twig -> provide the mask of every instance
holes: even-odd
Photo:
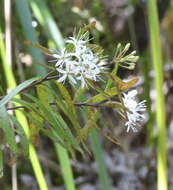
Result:
[[[59,76],[57,75],[48,77],[50,76],[48,75],[50,75],[55,72],[55,70],[50,72],[46,75],[46,76],[39,80],[34,82],[25,88],[20,92],[22,92],[26,90],[27,90],[27,89],[42,83],[42,82],[50,80],[59,78]]]
[[[17,106],[13,107],[5,108],[8,110],[15,110],[21,108],[26,108],[23,106]]]
[[[102,104],[104,103],[88,104],[90,103],[79,102],[74,103],[75,106],[86,106],[99,107],[103,107],[103,105]],[[11,107],[5,108],[8,110],[14,110],[22,108],[25,108],[25,106],[14,106],[16,107]],[[50,105],[57,105],[57,103],[53,102],[51,102]]]
[[[32,87],[42,83],[42,82],[47,81],[54,79],[58,79],[60,77],[58,75],[52,76],[48,76],[54,73],[55,71],[56,70],[49,72],[46,76],[41,79],[38,80],[34,82],[22,90],[21,89],[20,93]],[[0,96],[0,100],[4,98],[4,96]]]

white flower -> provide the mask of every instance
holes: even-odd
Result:
[[[142,112],[146,111],[146,106],[145,104],[146,100],[142,101],[138,103],[135,99],[136,99],[137,91],[138,90],[133,90],[127,93],[128,94],[123,93],[123,98],[124,106],[128,109],[127,112],[128,121],[124,124],[127,126],[127,132],[131,129],[134,131],[132,132],[137,132],[137,130],[135,126],[137,126],[140,120],[141,122],[144,118],[144,114],[143,116]]]
[[[69,60],[70,54],[67,53],[65,48],[63,48],[59,54],[57,53],[52,55],[53,57],[57,59],[57,61],[55,65],[55,67],[59,67],[62,68],[64,63],[68,60]]]
[[[81,48],[83,49],[87,48],[84,46],[89,40],[90,39],[85,39],[88,33],[87,31],[85,34],[82,34],[84,35],[79,38],[79,33],[76,37],[75,33],[73,37],[69,37],[68,41],[67,39],[66,42],[66,43],[73,44],[75,48],[83,47]],[[80,31],[79,32],[80,34]]]
[[[69,78],[69,79],[72,84],[76,84],[76,81],[73,77],[73,73],[71,71],[70,65],[67,65],[66,70],[64,70],[57,68],[57,70],[60,74],[61,73],[62,76],[58,79],[58,82],[63,82],[67,79],[65,78]]]
[[[105,69],[105,60],[103,57],[99,56],[99,53],[94,53],[93,49],[87,46],[87,44],[89,40],[87,37],[88,32],[85,33],[85,34],[80,37],[79,38],[79,33],[76,38],[75,35],[67,40],[66,41],[67,44],[72,44],[74,49],[70,52],[68,52],[68,50],[64,48],[59,54],[53,54],[53,58],[54,56],[57,60],[55,61],[57,61],[55,65],[56,69],[59,73],[60,77],[57,82],[65,82],[67,78],[68,78],[71,84],[73,85],[77,83],[79,80],[82,88],[84,87],[86,83],[86,79],[97,81],[97,79],[100,79],[100,75]]]

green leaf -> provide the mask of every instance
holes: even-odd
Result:
[[[1,106],[0,109],[0,129],[1,127],[5,135],[5,138],[9,146],[9,147],[14,154],[17,154],[19,151],[17,145],[15,136],[14,131],[11,127],[9,119],[8,114],[4,106]]]
[[[90,108],[88,112],[88,118],[87,122],[84,127],[80,130],[80,135],[81,135],[83,140],[87,140],[85,139],[89,136],[88,135],[92,128],[94,128],[93,122],[95,123],[99,118],[101,116],[100,111],[95,111],[95,112]],[[78,138],[77,137],[77,142],[80,143],[80,139]]]
[[[40,127],[30,120],[29,124],[30,122],[30,139],[33,145],[38,146],[39,144],[39,135]],[[39,120],[41,123],[43,120],[39,115],[32,111],[31,110],[30,115],[31,115],[36,117],[38,121]]]
[[[97,83],[89,79],[86,79],[87,83],[91,86],[101,94],[106,97],[110,97],[109,96],[106,92],[107,91],[105,91],[97,85]]]
[[[51,51],[48,49],[40,45],[29,41],[25,41],[24,43],[25,45],[29,45],[37,48],[48,54],[52,55],[52,51]]]
[[[106,100],[114,96],[119,94],[119,92],[122,92],[127,90],[137,83],[139,78],[135,77],[129,81],[128,82],[124,82],[118,77],[111,74],[107,74],[113,81],[116,86],[111,88],[107,88],[104,92],[105,94],[103,94],[103,92],[100,93],[92,97],[85,102],[88,103],[98,103],[102,101]],[[106,96],[104,95],[106,94]]]
[[[68,132],[69,141],[70,139],[72,146],[73,144],[73,147],[82,152],[82,151],[76,141],[70,129],[60,114],[56,114],[56,116],[59,121],[61,125],[64,129],[66,132],[67,134]]]
[[[31,84],[35,81],[41,78],[42,77],[36,77],[32,78],[28,80],[25,81],[12,90],[9,94],[4,97],[0,102],[0,107],[4,105],[9,101],[17,94]]]
[[[88,151],[88,149],[86,145],[85,145],[81,136],[80,135],[79,131],[81,128],[77,120],[76,121],[72,114],[69,110],[64,102],[58,93],[55,92],[55,89],[49,88],[51,94],[55,96],[54,97],[57,99],[55,100],[60,109],[64,112],[71,122],[76,132],[76,133],[79,137],[82,145],[83,145],[84,149]],[[55,87],[56,89],[56,86]]]
[[[41,112],[39,112],[37,104],[31,103],[32,102],[27,102],[27,101],[15,98],[13,98],[12,101],[15,102],[16,102],[28,109],[28,110],[36,112],[40,117],[44,118],[44,117]]]
[[[47,91],[47,87],[48,88],[45,83],[43,84],[41,84],[36,86],[37,92],[37,94],[39,98],[41,103],[45,106],[49,106],[49,95]]]
[[[37,37],[36,31],[35,31],[33,26],[32,25],[32,16],[30,11],[29,8],[28,4],[26,0],[15,0],[16,7],[22,27],[25,38],[28,41],[30,41],[34,43],[39,44],[39,41]],[[42,64],[46,64],[44,59],[40,51],[37,49],[31,46],[30,45],[29,50],[30,52],[34,61],[38,62]],[[36,64],[33,64],[33,65],[35,69],[36,74],[40,76],[40,75],[43,76],[46,74],[46,69]]]
[[[92,97],[85,102],[88,103],[98,103],[105,100],[110,98],[118,94],[118,92],[117,87],[115,87],[105,90],[105,93],[110,96],[105,97],[104,95],[100,93]]]
[[[0,147],[0,178],[3,177],[3,154],[1,144]]]
[[[76,148],[77,144],[78,143],[74,144],[74,139],[72,142],[72,134],[69,127],[65,127],[62,123],[62,120],[60,120],[60,116],[56,110],[50,107],[52,106],[48,105],[50,106],[44,106],[39,99],[36,98],[32,96],[27,94],[26,96],[36,103],[39,108],[40,109],[43,116],[43,119],[47,121],[52,128],[53,128],[60,140],[68,150],[73,151],[71,145],[72,143],[74,148],[75,146]],[[59,118],[59,119],[57,118],[58,116]],[[70,133],[71,135],[69,135]],[[79,151],[79,148],[78,149]]]
[[[114,82],[115,86],[117,86],[119,91],[125,91],[129,89],[137,83],[139,79],[137,78],[139,77],[134,77],[134,78],[127,82],[122,81],[120,78],[115,75],[108,73],[105,74]]]
[[[79,101],[79,98],[81,100],[84,95],[84,93],[86,90],[86,88],[80,88],[75,90],[75,94],[73,100],[73,102],[78,101]]]
[[[60,126],[64,129],[64,131],[68,137],[67,136],[69,143],[70,141],[69,145],[70,144],[75,148],[80,151],[81,151],[80,147],[79,146],[75,140],[74,136],[73,136],[71,131],[69,127],[67,125],[64,120],[61,116],[56,110],[54,111],[52,107],[51,108],[48,100],[48,96],[49,98],[50,94],[47,89],[48,89],[48,86],[44,85],[40,85],[38,86],[37,87],[37,93],[41,103],[48,108],[50,107],[50,111],[53,113],[55,118],[57,118],[58,121]],[[68,92],[65,87],[64,88],[62,84],[57,83],[57,85],[64,98],[67,102],[67,104],[69,107],[69,108],[73,114],[74,118],[75,116],[77,121],[77,118],[74,106],[72,103],[72,100]],[[40,111],[42,111],[41,109]]]
[[[36,17],[40,24],[43,28],[45,32],[48,36],[48,38],[52,40],[56,45],[56,46],[59,50],[63,48],[64,48],[65,45],[64,40],[55,20],[54,20],[53,16],[50,11],[46,1],[44,0],[29,0],[30,5]]]
[[[124,109],[123,105],[119,102],[113,101],[108,101],[104,103],[103,106],[104,108],[104,106],[107,107],[119,109]]]
[[[110,176],[108,174],[105,161],[106,159],[101,146],[101,140],[99,140],[99,136],[96,130],[97,129],[92,129],[91,133],[90,134],[90,140],[92,147],[95,159],[96,160],[97,170],[99,177],[102,189],[105,190],[109,190],[113,189],[111,183]]]
[[[20,137],[20,143],[22,147],[22,150],[25,156],[28,156],[29,154],[29,142],[27,137],[25,133],[23,128],[20,123],[17,119],[17,118],[12,115],[10,115],[10,118],[16,127],[16,131]]]
[[[72,115],[77,122],[77,117],[75,108],[71,97],[68,91],[62,84],[62,83],[55,82],[57,85],[64,99],[69,110],[72,114]]]
[[[54,129],[50,128],[47,127],[49,126],[44,126],[42,122],[40,120],[39,121],[36,113],[35,115],[28,113],[26,113],[26,115],[30,121],[30,122],[32,121],[36,126],[40,128],[41,132],[43,132],[43,134],[49,137],[49,138],[55,142],[59,143],[60,144],[64,147],[65,146],[61,141],[61,139],[57,135]]]
[[[96,21],[94,21],[89,24],[83,27],[79,32],[78,36],[79,38],[84,35],[87,31],[91,31],[95,26],[96,25]]]
[[[48,98],[49,96],[46,89],[46,84],[41,84],[36,86],[37,92],[38,97],[40,101],[44,106],[49,107],[49,102]],[[36,124],[31,120],[30,123],[30,134],[31,142],[36,146],[38,146],[39,142],[39,135],[40,127],[36,126],[38,125]],[[37,113],[38,112],[35,112],[31,111],[30,114],[34,117],[32,118],[37,118],[37,121],[38,119],[41,123],[43,122],[43,118],[40,117]],[[42,113],[42,110],[38,108],[38,111]]]
[[[66,190],[76,190],[74,181],[73,177],[72,170],[69,160],[69,157],[66,151],[67,150],[62,147],[62,146],[57,143],[55,143],[56,151],[57,157],[58,155],[60,166],[61,164],[61,169],[64,180],[65,186],[66,186]]]

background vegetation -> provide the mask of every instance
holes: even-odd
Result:
[[[94,0],[90,1],[78,0],[17,0],[13,1],[7,0],[0,0],[0,96],[4,96],[21,83],[33,77],[44,76],[47,72],[45,67],[41,67],[40,64],[48,64],[50,57],[34,47],[25,45],[23,41],[30,41],[49,48],[60,50],[64,47],[64,39],[72,36],[75,29],[79,29],[96,19],[96,26],[91,30],[92,42],[101,45],[104,49],[104,55],[108,55],[111,62],[117,45],[120,41],[124,45],[131,42],[131,51],[136,50],[140,58],[134,71],[129,71],[119,68],[117,75],[125,80],[138,76],[140,80],[135,86],[142,98],[147,100],[147,116],[138,133],[126,133],[123,122],[116,112],[110,108],[102,109],[102,117],[98,121],[103,131],[99,133],[95,128],[91,131],[86,141],[87,147],[91,153],[84,152],[84,156],[77,152],[76,160],[72,159],[64,148],[41,133],[31,144],[26,144],[32,124],[27,122],[26,113],[15,111],[16,117],[20,123],[18,131],[26,133],[20,146],[29,147],[28,152],[16,157],[14,156],[17,151],[16,141],[10,141],[7,148],[3,131],[13,140],[10,125],[7,120],[0,120],[0,141],[1,145],[0,156],[0,188],[4,190],[12,189],[17,190],[37,189],[46,190],[76,190],[111,190],[158,189],[162,190],[173,189],[173,181],[171,177],[173,173],[172,155],[173,125],[173,117],[172,113],[173,97],[172,34],[172,16],[173,12],[171,0],[153,0],[149,1],[135,0],[115,0],[111,1],[103,0]],[[120,146],[112,143],[102,134],[108,134],[119,142]],[[37,87],[37,93],[41,100],[45,90]],[[83,123],[88,120],[85,110],[80,116]],[[2,105],[1,110],[1,118],[8,117],[4,113]],[[36,91],[31,89],[29,94],[36,95]],[[110,63],[110,70],[115,66]],[[27,101],[32,97],[25,97]],[[68,90],[72,88],[67,85]],[[41,107],[43,102],[39,102]],[[4,124],[7,128],[3,129]]]

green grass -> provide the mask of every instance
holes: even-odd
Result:
[[[31,144],[29,144],[29,156],[34,172],[38,183],[40,188],[40,190],[48,190],[46,182],[40,165],[35,149],[33,145]],[[2,35],[1,30],[0,28],[0,53],[2,61],[2,65],[4,70],[5,76],[5,78],[7,82],[7,87],[11,90],[15,88],[16,87],[16,83],[14,75],[11,68],[9,66],[6,61],[5,48],[4,43],[2,39]],[[18,120],[24,129],[25,132],[28,138],[29,138],[29,128],[26,117],[25,116],[22,112],[18,111],[15,111],[16,116]],[[17,97],[20,98],[19,94]]]
[[[166,131],[165,100],[163,90],[163,80],[164,82],[163,73],[162,56],[160,40],[159,22],[158,17],[157,3],[156,0],[149,0],[151,1],[147,1],[148,15],[149,22],[150,36],[152,51],[153,64],[155,75],[155,85],[157,94],[156,105],[156,115],[158,131],[157,142],[157,160],[158,164],[157,171],[157,184],[158,190],[166,190],[168,189],[167,182],[167,161],[166,140]]]
[[[89,137],[91,144],[93,152],[95,157],[97,168],[98,173],[101,185],[102,190],[109,190],[113,189],[111,187],[111,181],[107,171],[103,149],[102,149],[98,133],[96,129],[92,129],[89,135]]]

